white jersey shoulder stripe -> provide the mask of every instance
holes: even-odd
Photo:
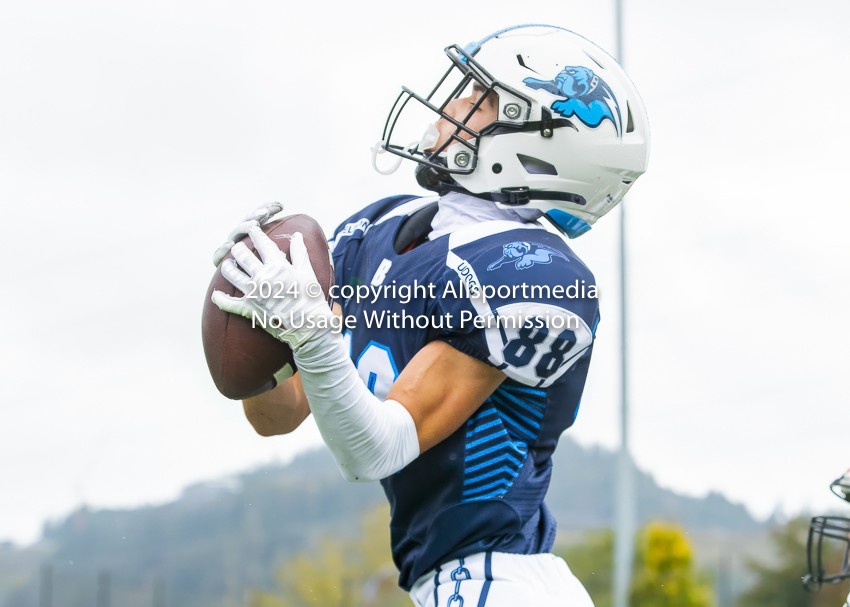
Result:
[[[474,242],[482,238],[512,230],[522,229],[537,230],[542,230],[546,229],[540,223],[536,222],[523,223],[505,220],[494,220],[468,226],[451,233],[449,237],[449,250]]]

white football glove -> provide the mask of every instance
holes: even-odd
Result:
[[[247,232],[262,259],[258,259],[241,241],[232,246],[233,260],[226,260],[221,266],[222,275],[245,295],[240,298],[231,297],[220,291],[213,291],[212,300],[221,310],[256,320],[257,324],[296,351],[305,343],[335,328],[338,332],[339,321],[330,309],[312,268],[302,234],[298,232],[292,235],[290,248],[291,264],[273,241],[256,225],[250,225]],[[244,272],[237,267],[236,262],[243,268]]]
[[[345,478],[351,481],[379,480],[397,472],[419,456],[420,450],[416,425],[409,411],[396,400],[382,401],[372,394],[361,379],[350,357],[338,324],[340,320],[330,310],[315,276],[301,233],[293,234],[290,247],[291,264],[268,236],[255,224],[247,230],[262,260],[258,259],[241,241],[232,247],[233,259],[220,264],[222,275],[246,296],[239,299],[214,290],[212,301],[222,310],[251,318],[256,314],[269,320],[274,316],[284,323],[276,328],[266,321],[266,330],[292,348],[304,391],[317,425]]]
[[[215,251],[213,258],[214,266],[218,266],[237,241],[245,237],[248,233],[248,228],[253,225],[260,226],[265,225],[271,221],[272,217],[281,211],[283,207],[281,203],[276,202],[272,202],[258,208],[247,214],[244,220],[233,229],[228,236],[226,241]]]

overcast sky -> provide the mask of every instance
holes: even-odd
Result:
[[[153,0],[142,3],[32,1],[0,8],[0,217],[5,253],[0,348],[0,537],[26,543],[38,537],[42,523],[84,503],[94,507],[129,507],[174,499],[185,485],[281,459],[321,442],[311,421],[289,437],[258,437],[242,417],[241,406],[218,395],[208,375],[200,343],[200,310],[212,271],[211,254],[242,215],[259,203],[274,200],[316,217],[327,231],[357,209],[387,194],[418,192],[409,167],[387,179],[371,171],[368,155],[401,84],[423,85],[444,66],[443,46],[471,41],[508,25],[535,21],[565,26],[614,51],[613,1],[341,2]],[[848,320],[847,189],[850,131],[846,1],[626,1],[625,65],[648,107],[652,131],[651,166],[628,197],[633,438],[634,457],[663,485],[694,496],[716,489],[763,517],[781,506],[786,512],[841,507],[826,486],[850,464],[848,448]],[[582,409],[570,435],[586,445],[618,445],[617,213],[613,213],[574,244],[602,287],[602,319]]]

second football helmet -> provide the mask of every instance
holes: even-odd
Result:
[[[810,522],[807,545],[808,574],[803,579],[804,587],[815,592],[825,583],[837,583],[850,578],[850,518],[833,516],[815,516]],[[838,496],[850,503],[850,469],[845,474],[831,483],[830,488]]]

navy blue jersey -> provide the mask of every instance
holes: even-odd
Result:
[[[598,315],[594,278],[557,231],[536,223],[493,221],[476,224],[405,250],[399,234],[412,241],[428,233],[436,198],[392,197],[368,206],[339,226],[331,241],[338,292],[344,315],[355,321],[345,336],[359,374],[372,392],[383,400],[400,372],[424,345],[440,339],[462,352],[501,369],[508,377],[460,429],[397,473],[381,481],[391,506],[392,549],[401,587],[408,591],[417,578],[442,562],[487,550],[526,554],[549,552],[555,537],[555,522],[543,502],[551,476],[551,455],[562,432],[574,423],[586,377]],[[366,298],[349,297],[359,286],[377,295]],[[419,235],[409,226],[422,223]]]

